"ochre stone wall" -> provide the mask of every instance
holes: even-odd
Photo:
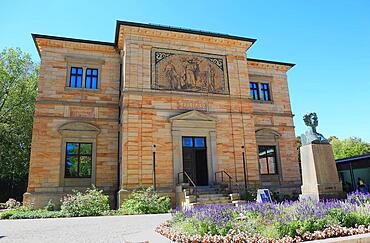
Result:
[[[281,137],[278,139],[280,164],[279,165],[279,180],[274,182],[268,180],[264,180],[266,185],[272,185],[284,192],[298,192],[301,182],[297,154],[295,133],[289,95],[287,77],[286,73],[288,68],[280,65],[270,64],[251,61],[248,64],[248,68],[250,79],[250,81],[257,81],[255,82],[267,81],[271,83],[270,90],[272,98],[272,102],[263,103],[257,101],[253,103],[254,122],[256,130],[266,128],[272,129],[280,133]]]
[[[123,153],[123,175],[122,188],[135,188],[139,183],[148,186],[152,184],[152,159],[151,144],[157,144],[157,184],[161,187],[173,187],[175,183],[173,173],[173,162],[171,124],[168,118],[193,109],[200,110],[218,119],[216,136],[217,140],[217,156],[218,170],[226,170],[237,183],[243,183],[242,145],[246,146],[248,178],[249,183],[260,183],[257,156],[256,138],[255,131],[265,125],[283,134],[279,142],[282,168],[280,181],[275,183],[278,187],[283,182],[299,182],[299,173],[295,147],[295,137],[287,85],[286,74],[287,68],[280,65],[266,65],[262,68],[255,63],[248,63],[245,57],[245,52],[251,43],[179,33],[171,33],[167,31],[153,30],[138,28],[124,27],[120,34],[121,45],[125,54],[122,59],[125,64],[124,80],[125,88],[123,96],[123,119],[122,123],[123,135],[122,149]],[[230,95],[224,95],[189,93],[174,91],[160,91],[151,89],[151,48],[159,48],[213,54],[226,56],[227,61]],[[273,104],[260,104],[249,100],[249,81],[251,73],[257,75],[268,75],[272,80],[272,85],[274,100]]]
[[[112,198],[118,187],[117,171],[118,157],[118,102],[119,80],[119,56],[113,47],[62,41],[38,39],[38,44],[40,48],[41,62],[39,88],[34,117],[31,157],[30,162],[28,189],[24,201],[34,202],[36,207],[41,206],[47,202],[49,197],[53,199],[54,203],[58,203],[61,196],[75,188],[82,189],[86,187],[64,187],[61,182],[62,154],[62,136],[58,130],[64,124],[76,121],[89,123],[100,129],[100,133],[96,139],[96,178],[94,184],[98,187],[104,189]],[[100,89],[96,91],[66,88],[68,64],[65,57],[76,57],[90,59],[98,59],[103,62],[100,72]]]

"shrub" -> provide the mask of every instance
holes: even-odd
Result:
[[[61,212],[66,215],[74,217],[85,216],[98,216],[106,214],[109,209],[109,199],[107,195],[103,195],[102,191],[97,189],[94,186],[92,189],[88,189],[83,193],[74,190],[74,194],[69,194],[62,199]]]
[[[356,227],[359,225],[365,225],[365,226],[369,225],[370,221],[370,215],[357,212],[350,212],[346,214],[343,219],[343,226],[350,227]]]
[[[9,219],[28,219],[47,218],[54,218],[65,217],[65,215],[60,211],[48,211],[44,209],[40,209],[42,210],[37,210],[21,211],[17,211],[10,216]]]
[[[63,213],[59,211],[48,211],[45,209],[34,210],[31,206],[21,206],[5,211],[3,211],[0,215],[0,219],[30,219],[43,218],[47,218],[64,217]]]
[[[343,209],[335,208],[334,208],[329,211],[329,217],[330,217],[339,224],[343,224],[345,216],[346,216],[346,214]]]
[[[7,202],[5,204],[5,208],[10,209],[12,209],[20,206],[21,204],[21,203],[12,198],[9,198]]]
[[[161,196],[155,192],[154,193],[150,187],[146,189],[136,190],[132,193],[130,198],[123,202],[120,209],[118,211],[119,214],[151,214],[164,213],[168,212],[171,208],[171,202],[170,198],[165,196]]]
[[[241,200],[252,201],[256,200],[256,193],[249,190],[246,191],[245,189],[244,191],[240,192],[240,198]]]
[[[288,223],[278,223],[276,227],[280,237],[289,236],[294,236],[301,225],[300,221],[295,220]]]
[[[49,200],[47,204],[44,209],[48,211],[55,211],[55,205],[52,200]]]
[[[13,209],[11,210],[7,210],[0,213],[0,219],[8,219],[16,213],[17,213],[17,210]]]

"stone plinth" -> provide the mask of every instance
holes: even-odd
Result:
[[[300,151],[301,156],[302,176],[302,180],[303,184],[301,188],[302,189],[302,193],[300,198],[310,198],[316,200],[324,198],[338,198],[344,196],[341,183],[340,183],[334,158],[332,147],[330,144],[311,144],[300,147]]]

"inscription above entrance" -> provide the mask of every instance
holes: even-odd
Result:
[[[222,94],[229,94],[227,76],[227,69],[225,56],[199,53],[162,49],[152,49],[152,89],[185,91],[196,92]]]

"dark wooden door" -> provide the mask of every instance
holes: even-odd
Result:
[[[207,155],[206,142],[205,137],[183,137],[183,146],[182,144],[183,152],[183,169],[195,183],[198,186],[204,186],[208,185],[208,174],[207,159]],[[184,182],[188,182],[187,177],[184,177]]]
[[[191,148],[183,147],[183,170],[188,174],[191,179],[195,182],[196,174],[195,159],[194,155],[193,148]],[[188,182],[188,180],[185,175],[184,178],[184,182]]]

